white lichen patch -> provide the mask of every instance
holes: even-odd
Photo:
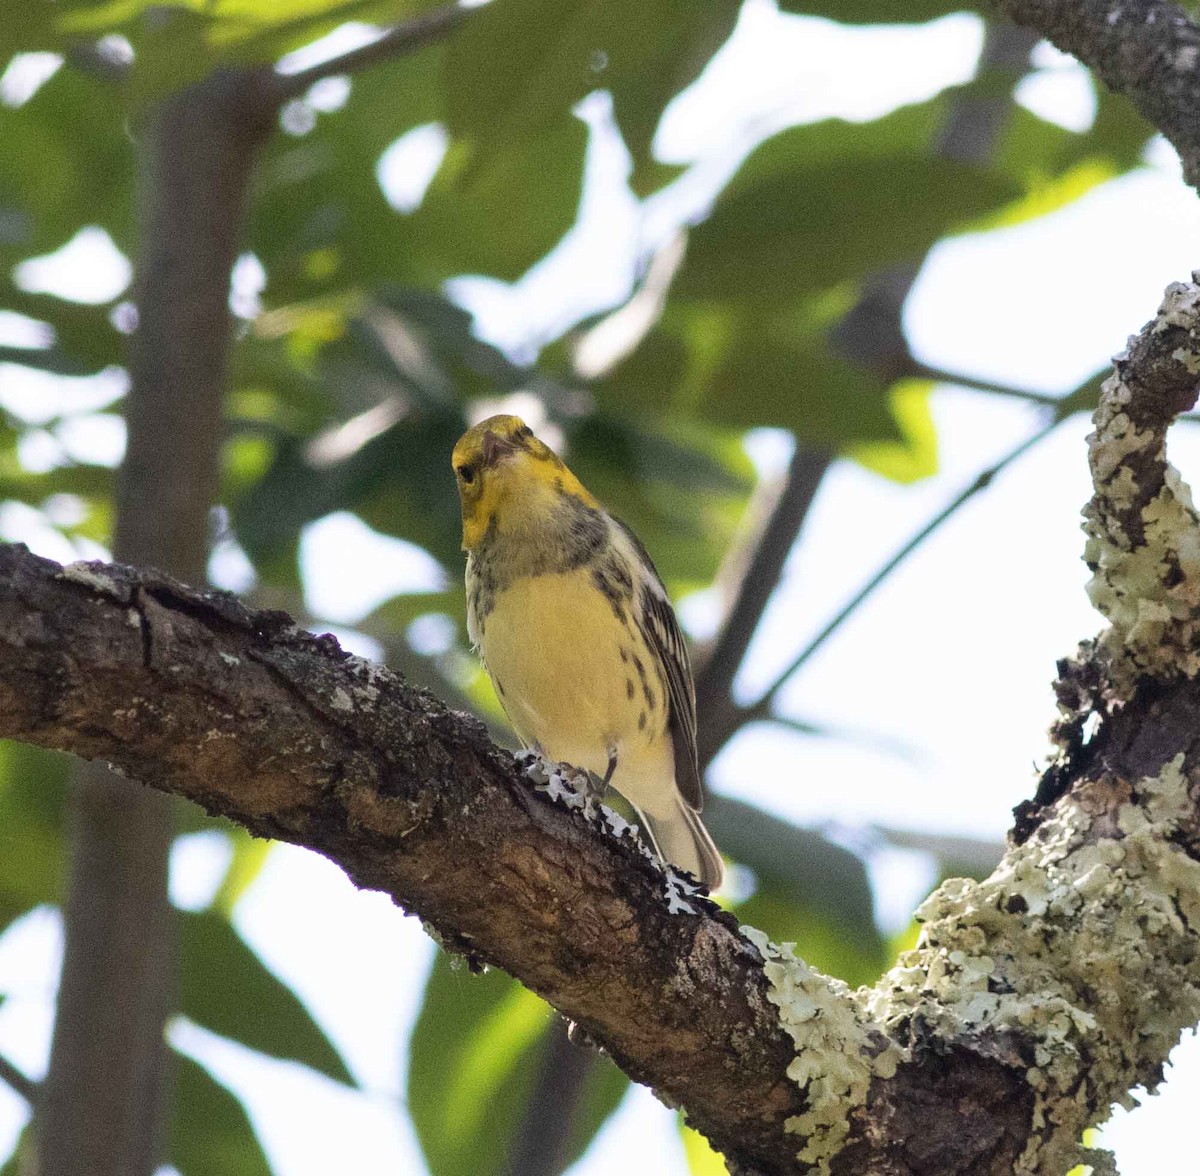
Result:
[[[1084,557],[1095,570],[1088,586],[1089,599],[1112,624],[1099,641],[1116,662],[1127,659],[1134,671],[1194,676],[1200,669],[1200,522],[1188,488],[1174,469],[1168,465],[1162,490],[1142,509],[1143,542],[1130,549],[1122,536],[1113,542],[1112,527],[1103,525],[1094,506],[1086,512],[1088,536]]]
[[[236,666],[241,664],[241,659],[237,656],[224,651],[220,651],[219,656],[223,663],[231,667]]]
[[[1194,330],[1200,317],[1200,286],[1194,281],[1190,283],[1173,282],[1167,288],[1153,329],[1154,333],[1160,333],[1171,327],[1178,327],[1187,330]]]
[[[547,796],[550,800],[567,808],[591,815],[595,812],[593,791],[585,773],[564,764],[551,763],[535,752],[525,752],[518,756],[518,762],[524,762],[523,774],[534,783],[535,790]]]
[[[55,578],[85,585],[100,595],[121,600],[124,596],[122,588],[116,581],[106,574],[97,570],[97,566],[84,561],[78,561],[62,567]]]
[[[1189,489],[1173,467],[1167,465],[1161,486],[1138,486],[1137,476],[1157,478],[1164,457],[1164,431],[1136,429],[1126,410],[1134,394],[1117,369],[1104,383],[1093,432],[1088,438],[1090,463],[1096,487],[1095,497],[1085,510],[1086,560],[1094,572],[1088,586],[1089,599],[1111,624],[1098,643],[1112,665],[1113,686],[1121,697],[1132,679],[1142,674],[1195,676],[1200,670],[1200,523]],[[1200,285],[1176,283],[1169,287],[1151,331],[1157,334],[1175,326],[1196,333],[1200,327]],[[1200,371],[1200,348],[1176,347],[1172,357],[1190,371]]]
[[[354,702],[349,693],[343,687],[339,686],[333,690],[330,701],[330,705],[334,710],[344,712],[349,712],[354,710]]]
[[[697,914],[696,908],[687,901],[688,896],[695,896],[698,892],[696,887],[681,877],[668,867],[664,872],[665,876],[665,891],[668,913],[673,914]]]
[[[536,751],[527,749],[515,754],[526,778],[532,782],[536,791],[558,804],[583,814],[594,826],[619,839],[629,839],[644,856],[658,863],[664,873],[664,896],[669,914],[696,914],[697,909],[688,899],[701,893],[696,885],[684,879],[669,866],[661,861],[640,835],[638,826],[627,821],[613,809],[599,801],[597,784],[588,772],[565,764],[549,761]]]
[[[378,700],[382,689],[394,680],[390,670],[381,664],[356,655],[346,657],[345,665],[362,684],[356,690],[360,703],[368,709]]]
[[[796,1045],[796,1055],[786,1072],[803,1093],[807,1109],[788,1120],[785,1127],[805,1140],[796,1158],[824,1174],[846,1140],[851,1112],[864,1103],[873,1077],[891,1078],[904,1055],[896,1044],[884,1038],[861,998],[865,990],[853,995],[845,983],[817,972],[794,955],[794,944],[774,945],[762,931],[743,925],[741,933],[754,944],[763,958],[769,999],[779,1010],[779,1023]]]
[[[947,1044],[957,1040],[1010,1065],[1022,1066],[1035,1096],[1031,1141],[1013,1174],[1060,1173],[1076,1162],[1078,1141],[1100,1108],[1129,1103],[1128,1091],[1139,1083],[1154,1089],[1160,1064],[1185,1029],[1200,1020],[1200,864],[1168,839],[1190,806],[1182,754],[1155,776],[1135,783],[1116,813],[1117,837],[1098,837],[1083,806],[1062,806],[983,883],[958,879],[943,884],[917,911],[925,925],[920,941],[867,996],[866,1007],[879,1024],[897,1034],[916,1015]]]
[[[619,839],[631,832],[636,833],[637,827],[631,824],[622,816],[607,805],[600,804],[600,814],[608,831]]]

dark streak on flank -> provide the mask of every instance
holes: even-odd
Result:
[[[626,695],[628,700],[632,701],[636,693],[636,689],[632,679],[626,679]]]
[[[655,701],[653,692],[650,685],[646,669],[641,659],[638,655],[634,654],[633,659],[634,663],[648,708],[652,711],[655,709]]]
[[[619,560],[610,557],[593,566],[591,573],[593,583],[597,589],[608,601],[618,621],[624,623],[626,619],[626,610],[632,599],[632,582],[627,570]]]
[[[648,719],[647,712],[643,710],[640,713],[638,723],[638,727],[639,731],[644,731],[646,727]]]

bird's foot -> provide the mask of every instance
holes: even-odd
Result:
[[[536,749],[526,749],[516,755],[526,777],[532,781],[536,790],[544,793],[556,802],[573,809],[579,809],[590,819],[599,813],[599,799],[603,794],[603,787],[598,793],[596,779],[591,773],[568,764],[551,761]]]

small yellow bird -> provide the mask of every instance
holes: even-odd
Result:
[[[519,417],[498,414],[469,429],[454,447],[452,460],[462,507],[469,636],[480,654],[507,715],[521,740],[554,760],[585,769],[618,788],[639,813],[661,859],[687,870],[714,892],[722,884],[723,859],[699,817],[704,797],[697,763],[694,691],[687,649],[664,586],[642,544],[623,523],[609,515],[566,466]]]

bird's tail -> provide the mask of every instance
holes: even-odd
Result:
[[[659,857],[666,862],[691,873],[714,894],[721,886],[724,879],[724,865],[719,851],[704,825],[699,814],[678,794],[675,811],[666,816],[654,815],[638,810],[651,841]]]

